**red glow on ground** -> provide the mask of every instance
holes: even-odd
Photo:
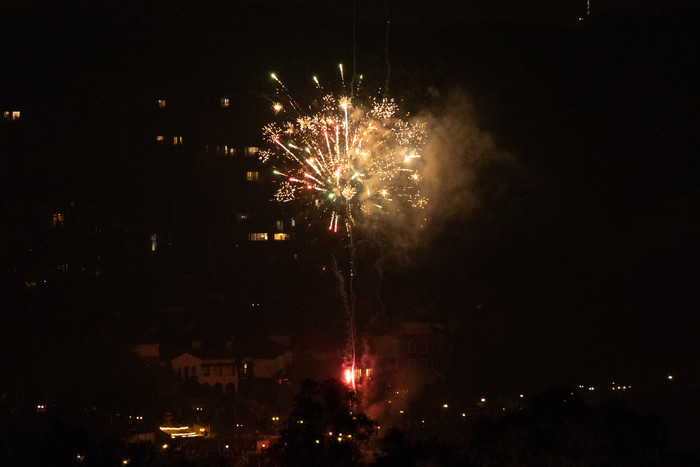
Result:
[[[346,384],[351,385],[353,385],[354,379],[354,374],[352,370],[353,369],[345,369],[344,371],[344,375],[346,383]]]

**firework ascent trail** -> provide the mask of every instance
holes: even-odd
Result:
[[[425,125],[409,120],[408,115],[398,117],[399,106],[394,100],[384,97],[360,97],[361,75],[354,89],[347,90],[341,64],[340,69],[342,92],[338,95],[325,91],[315,76],[314,81],[320,98],[305,106],[299,105],[276,75],[271,75],[277,85],[277,99],[272,105],[278,120],[263,127],[263,135],[272,147],[261,152],[262,161],[273,165],[273,172],[279,184],[274,200],[279,202],[302,201],[319,212],[319,217],[325,218],[330,232],[347,234],[350,251],[350,272],[345,281],[336,266],[345,301],[349,324],[349,354],[347,364],[354,373],[355,361],[355,302],[353,286],[355,271],[355,251],[354,230],[364,228],[378,229],[383,219],[401,215],[407,210],[424,208],[429,200],[421,194],[421,152],[425,139]]]

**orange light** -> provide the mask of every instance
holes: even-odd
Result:
[[[353,376],[353,371],[350,369],[346,369],[344,372],[345,379],[347,384],[352,384],[354,375]]]

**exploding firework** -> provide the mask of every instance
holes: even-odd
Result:
[[[279,184],[274,200],[281,202],[302,201],[318,211],[332,232],[344,232],[349,239],[350,272],[347,279],[335,268],[345,303],[349,329],[348,356],[346,360],[344,375],[346,383],[355,389],[355,301],[353,283],[355,265],[353,232],[358,225],[374,228],[385,218],[403,214],[408,210],[425,208],[428,200],[421,192],[421,153],[426,137],[425,124],[410,120],[408,115],[399,116],[399,107],[395,100],[385,97],[358,97],[359,85],[347,92],[341,64],[340,70],[343,90],[340,94],[325,91],[318,80],[313,77],[320,97],[307,106],[299,105],[281,81],[273,74],[273,78],[277,84],[277,98],[272,107],[278,119],[264,127],[263,134],[272,147],[261,152],[262,161],[272,164]]]
[[[426,206],[427,199],[421,192],[421,151],[426,136],[423,123],[410,121],[407,115],[399,117],[399,107],[394,99],[383,97],[356,97],[354,90],[349,94],[345,91],[338,95],[325,91],[316,78],[314,80],[321,97],[310,105],[302,108],[291,96],[282,82],[273,73],[272,78],[276,81],[279,101],[273,103],[273,109],[279,120],[264,127],[263,134],[273,148],[262,151],[261,160],[273,164],[280,184],[274,198],[280,202],[302,200],[320,211],[331,231],[338,232],[339,228],[350,236],[360,217],[370,223],[384,216],[400,213],[408,209],[419,209]]]

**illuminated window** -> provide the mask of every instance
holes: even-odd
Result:
[[[154,233],[150,235],[151,247],[151,251],[156,251],[157,249],[157,235],[158,234]]]
[[[233,148],[229,148],[229,155],[233,156],[236,155],[236,150]]]
[[[259,178],[259,172],[257,171],[247,171],[246,174],[246,180],[249,181],[257,181]]]
[[[370,369],[366,369],[365,371],[365,375],[366,377],[370,377],[372,370]]]
[[[275,223],[276,230],[282,231],[283,229],[284,231],[284,224],[282,220],[277,220]]]
[[[250,241],[267,241],[268,239],[268,234],[266,233],[249,233],[248,237]]]
[[[10,111],[4,111],[3,116],[5,117],[3,118],[8,118],[9,120],[10,116]]]
[[[275,233],[273,237],[275,241],[285,241],[290,239],[290,235],[286,233]]]
[[[291,227],[295,227],[296,223],[294,218],[293,217],[290,221],[290,223]]]
[[[20,118],[20,111],[12,111],[12,120],[16,120]]]
[[[223,97],[225,98],[220,98],[220,106],[223,108],[228,108],[229,106],[229,98],[227,98]]]
[[[216,146],[215,151],[217,155],[227,155],[229,150],[228,146],[224,145],[225,146]]]
[[[182,145],[182,136],[176,136],[174,137],[173,138],[173,145]]]
[[[161,144],[165,143],[164,142],[164,136],[160,135],[156,136],[156,141]]]
[[[158,99],[157,102],[159,108],[165,108],[166,106],[166,100],[164,99]]]
[[[64,217],[62,213],[56,213],[54,214],[53,215],[53,226],[56,227],[60,225],[63,225],[64,219]]]
[[[247,220],[248,218],[248,214],[246,213],[238,213],[237,216],[239,221]]]
[[[20,117],[20,111],[4,111],[3,114],[4,118],[12,120],[18,120]]]
[[[259,148],[257,147],[245,147],[244,150],[244,155],[247,156],[254,156],[259,152]]]
[[[243,368],[243,373],[246,374],[248,373],[248,363],[244,363]]]

